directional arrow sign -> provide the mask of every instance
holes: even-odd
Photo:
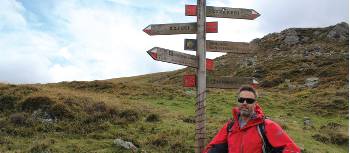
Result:
[[[240,19],[244,19],[253,20],[258,17],[260,16],[260,14],[254,10],[252,9],[237,8],[219,7],[207,6],[206,9],[206,16],[209,17],[225,18]],[[185,5],[185,15],[188,16],[196,16],[197,14],[197,6],[195,5]]]
[[[187,54],[184,53],[171,50],[158,47],[155,47],[146,52],[155,60],[176,64],[197,68],[198,67],[198,63],[196,59],[197,59],[195,55]],[[206,59],[206,65],[207,70],[213,70],[214,68],[213,60],[210,59]]]
[[[243,85],[250,85],[257,84],[257,81],[250,77],[219,77],[217,78],[209,78],[207,81],[207,87],[212,88],[230,89],[235,89],[239,88]]]
[[[210,88],[232,89],[236,89],[242,86],[243,85],[250,85],[254,87],[256,87],[258,83],[254,78],[248,77],[217,77],[215,78],[208,78],[207,81],[207,87]],[[196,79],[195,75],[184,75],[183,78],[183,86],[186,87],[195,87],[196,83]]]
[[[256,47],[255,46],[245,42],[238,42],[220,41],[215,41],[207,40],[206,43],[206,51],[217,52],[236,53],[244,54],[253,53],[256,49]],[[196,50],[197,44],[196,46],[197,41],[194,39],[185,39],[184,45],[184,49],[187,50],[197,51]]]
[[[162,24],[152,24],[146,27],[146,28],[142,30],[149,35],[164,35],[183,34],[195,34],[197,31],[197,26],[196,22],[192,22],[194,23],[180,23]],[[207,22],[206,25],[206,32],[209,33],[217,33],[218,31],[218,22]]]

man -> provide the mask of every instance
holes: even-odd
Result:
[[[233,153],[265,153],[266,149],[263,149],[263,144],[269,143],[274,148],[276,148],[277,152],[288,153],[300,153],[300,149],[298,147],[291,139],[283,129],[276,123],[268,119],[264,119],[264,115],[261,108],[257,103],[256,99],[257,95],[256,91],[252,87],[244,86],[239,89],[238,107],[232,108],[233,120],[228,122],[224,126],[219,132],[207,146],[204,151],[204,153],[226,153],[224,152]],[[263,135],[265,133],[268,142],[262,143],[264,142]],[[262,125],[264,126],[264,130],[260,130]],[[264,132],[262,135],[261,132]]]

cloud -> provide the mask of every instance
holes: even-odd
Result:
[[[20,13],[24,11],[24,10],[23,6],[19,3],[15,1],[8,0],[4,0],[1,2],[0,9],[0,30],[3,29],[7,29],[7,30],[11,29],[12,31],[14,28],[18,28],[16,29],[19,30],[26,26],[27,24],[24,17],[20,14]],[[14,25],[16,26],[13,26]]]
[[[263,1],[256,1],[256,3],[253,3],[253,7],[257,9],[262,14],[259,18],[260,26],[259,30],[265,33],[270,32],[277,32],[283,30],[287,28],[296,27],[323,27],[333,25],[337,23],[345,21],[349,22],[349,0],[337,0],[333,1],[325,0],[309,0],[307,1],[303,0],[283,1],[265,0]]]
[[[161,0],[147,1],[137,0],[133,1],[125,0],[85,1],[72,0],[68,1],[46,1],[34,0],[34,2],[4,0],[0,6],[0,81],[15,83],[39,83],[78,80],[85,80],[106,79],[144,74],[178,69],[184,66],[155,61],[145,52],[154,47],[161,47],[192,54],[196,53],[182,50],[184,38],[195,39],[195,35],[149,36],[141,31],[150,24],[196,22],[196,17],[185,17],[184,12],[184,4],[196,4],[196,0],[177,0],[165,1]],[[208,40],[236,41],[247,42],[271,32],[276,32],[291,27],[314,27],[331,25],[341,21],[348,21],[348,1],[344,0],[331,1],[323,0],[317,0],[304,1],[300,0],[288,1],[278,1],[266,0],[262,1],[230,0],[207,1],[207,5],[240,8],[253,8],[263,15],[255,20],[242,20],[207,18],[207,21],[219,21],[219,33],[206,35]],[[223,55],[219,53],[208,53],[206,57],[211,58]]]

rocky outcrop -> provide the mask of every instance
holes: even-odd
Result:
[[[347,24],[349,23],[344,22],[340,23],[336,25],[328,32],[327,37],[328,38],[332,40],[336,40],[343,41],[348,40],[349,32],[348,34],[349,30],[349,25]]]

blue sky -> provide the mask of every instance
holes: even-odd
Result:
[[[183,38],[195,38],[195,35],[149,36],[141,31],[150,24],[185,22],[196,22],[196,17],[185,17],[184,12],[184,4],[196,4],[196,0],[152,0],[148,1],[140,0],[19,0],[0,0],[0,82],[17,83],[41,83],[80,80],[97,80],[138,75],[178,69],[184,67],[177,65],[155,61],[147,55],[146,51],[156,46],[189,53],[188,51],[183,51]],[[349,0],[337,0],[333,1],[327,0],[286,0],[280,1],[266,0],[262,1],[244,0],[207,0],[207,4],[213,6],[219,6],[254,9],[262,15],[255,20],[240,20],[207,18],[207,21],[219,21],[219,33],[206,35],[208,40],[243,41],[248,42],[255,38],[260,38],[269,33],[276,32],[292,27],[322,27],[336,24],[342,21],[349,21]],[[213,58],[223,54],[208,53],[208,57]]]

